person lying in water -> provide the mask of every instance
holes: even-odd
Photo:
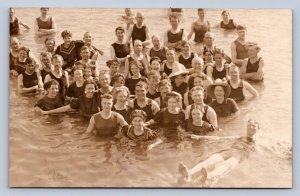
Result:
[[[189,169],[182,163],[179,164],[179,169],[180,177],[178,180],[178,184],[183,184],[187,182],[191,182],[195,179],[196,175],[200,173],[200,177],[198,178],[203,185],[208,182],[215,183],[219,179],[227,174],[239,164],[239,163],[247,158],[251,152],[255,150],[255,141],[253,137],[259,129],[259,124],[255,121],[250,119],[247,124],[247,132],[246,136],[229,136],[227,137],[209,136],[191,135],[191,138],[196,139],[211,139],[215,140],[224,139],[237,139],[230,148],[222,150],[211,155],[206,159],[196,164],[193,168]]]

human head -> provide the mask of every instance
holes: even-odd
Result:
[[[214,52],[214,58],[215,62],[216,62],[221,64],[222,62],[224,53],[223,52],[221,49],[215,49]]]
[[[249,138],[253,138],[253,137],[259,129],[260,129],[259,124],[258,122],[252,119],[249,119],[247,123],[247,137]]]
[[[19,59],[23,59],[21,60],[28,58],[29,56],[30,49],[26,47],[22,46],[24,47],[20,47],[19,50],[19,54],[18,52],[19,58]]]
[[[83,87],[84,91],[86,97],[90,98],[92,97],[94,93],[97,88],[97,87],[96,83],[92,80],[87,80],[83,83]]]
[[[90,32],[85,32],[84,35],[83,40],[86,45],[91,46],[93,39],[93,34]]]
[[[75,69],[73,74],[74,76],[74,80],[77,81],[84,79],[83,78],[83,70],[79,69]]]
[[[49,69],[51,68],[52,70],[52,62],[51,64],[52,54],[49,52],[41,52],[40,55],[40,61],[43,67],[49,68]]]
[[[242,25],[237,25],[236,30],[239,38],[243,38],[244,40],[245,36],[247,30],[246,26]]]
[[[175,92],[169,92],[171,93],[167,93],[165,98],[164,99],[165,103],[166,103],[168,108],[171,109],[175,109],[176,107],[180,107],[182,102],[182,97],[179,93]]]
[[[102,110],[108,112],[109,110],[110,112],[113,105],[113,96],[110,94],[103,94],[105,95],[101,95],[101,102]]]
[[[250,45],[248,48],[248,54],[249,58],[253,58],[257,57],[258,54],[261,48],[256,44],[252,44],[254,45]]]
[[[131,13],[131,8],[125,8],[125,12],[126,16],[130,16],[132,12]]]
[[[175,14],[171,14],[169,17],[170,25],[171,23],[172,28],[177,28],[180,22],[180,21],[179,17]]]
[[[144,17],[142,13],[141,12],[137,12],[135,18],[138,25],[141,25],[143,23]]]
[[[159,83],[159,90],[162,97],[166,96],[168,94],[166,93],[170,93],[172,91],[172,87],[171,82],[169,79],[165,78],[166,79],[162,79]]]
[[[45,7],[41,7],[40,9],[41,13],[41,15],[47,15],[49,11],[49,8]]]
[[[88,60],[90,56],[90,49],[86,46],[82,46],[84,47],[81,47],[80,51],[80,55],[83,60]]]
[[[124,39],[125,29],[122,27],[118,27],[115,29],[115,33],[118,39],[119,40],[123,40]]]
[[[193,122],[202,122],[202,118],[204,114],[204,110],[199,106],[198,105],[194,105],[194,106],[191,110],[191,117]]]
[[[65,30],[63,31],[62,31],[61,35],[63,39],[65,44],[70,44],[72,38],[72,34],[69,30]]]
[[[30,58],[27,58],[25,62],[26,64],[25,63],[25,68],[27,73],[32,74],[35,70],[35,64],[33,60],[29,57]]]
[[[56,80],[52,79],[51,80],[43,84],[45,85],[43,86],[45,90],[47,95],[52,98],[53,98],[58,94],[59,90],[59,84]]]
[[[136,98],[141,100],[146,98],[146,94],[147,94],[148,87],[147,83],[143,81],[139,81],[136,85],[135,88],[135,92]]]
[[[204,94],[204,90],[203,88],[199,86],[197,86],[193,87],[190,91],[191,93],[191,97],[194,102],[194,103],[199,105],[203,104]]]
[[[104,72],[99,74],[99,79],[100,87],[103,88],[108,88],[110,86],[111,78],[109,73],[108,72]]]
[[[153,89],[157,89],[158,87],[158,85],[160,81],[161,77],[158,71],[157,71],[151,70],[153,71],[149,71],[148,76],[148,82],[149,88],[151,87]]]
[[[161,64],[161,60],[160,58],[155,56],[156,57],[152,57],[150,60],[150,65],[149,70],[154,70],[159,72],[160,70]]]
[[[131,123],[134,127],[141,128],[146,120],[147,116],[146,112],[145,112],[142,110],[135,110],[131,113],[130,117]]]
[[[10,17],[14,16],[15,12],[15,9],[14,8],[10,8]]]
[[[124,86],[125,82],[125,77],[124,75],[120,73],[116,73],[113,77],[112,75],[111,82],[113,87],[120,87]]]
[[[11,51],[18,52],[18,51],[20,47],[20,42],[18,38],[16,37],[11,37],[10,42],[10,48],[13,50]]]
[[[143,68],[142,65],[137,63],[137,61],[133,60],[129,62],[129,66],[130,72],[132,75],[133,76],[137,76],[141,73],[140,72],[142,69]]]
[[[229,12],[227,10],[223,10],[221,14],[221,15],[223,19],[224,20],[228,21],[229,17]]]
[[[156,35],[153,35],[152,38],[152,42],[153,46],[157,48],[160,47],[160,36]]]
[[[85,79],[89,79],[92,75],[92,67],[91,66],[88,66],[84,67],[84,71],[83,69],[84,73],[84,77]]]
[[[203,77],[199,75],[197,75],[193,77],[190,77],[188,83],[189,89],[191,89],[196,86],[198,86],[203,87],[204,83],[203,82]]]
[[[129,97],[130,93],[127,87],[123,86],[119,87],[116,87],[113,92],[113,96],[115,101],[121,103],[126,104],[127,101]]]
[[[199,18],[203,19],[205,16],[205,10],[203,8],[199,8],[197,9]]]
[[[191,45],[189,44],[190,43],[184,40],[181,42],[181,44],[182,52],[185,53],[191,52],[190,51],[191,49]]]
[[[228,70],[228,75],[229,75],[231,80],[234,81],[236,81],[240,79],[240,77],[239,68],[235,65],[231,65]]]
[[[139,54],[142,52],[143,46],[141,41],[137,39],[135,41],[134,39],[133,46],[134,53]]]
[[[54,51],[55,45],[55,39],[53,38],[46,38],[45,41],[45,45],[48,52],[50,52]]]
[[[167,62],[172,63],[175,61],[175,56],[176,58],[175,51],[176,50],[171,49],[167,49],[166,52],[166,58]]]
[[[206,32],[203,39],[204,40],[204,44],[207,46],[212,46],[213,45],[214,37],[213,33],[209,32]]]
[[[196,73],[202,73],[203,65],[204,63],[202,58],[198,57],[194,57],[192,60],[192,67]]]
[[[52,58],[52,63],[54,66],[54,70],[57,69],[59,69],[59,71],[62,67],[63,63],[63,59],[61,55],[55,54],[57,55],[53,55]]]
[[[221,79],[217,79],[214,84],[209,85],[207,88],[207,93],[211,98],[216,99],[225,99],[229,97],[231,90],[231,89],[227,82],[223,82]]]
[[[212,63],[213,61],[213,57],[214,53],[213,50],[207,49],[208,50],[204,50],[203,53],[203,59],[205,63]]]

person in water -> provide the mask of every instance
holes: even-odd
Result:
[[[252,80],[259,81],[263,80],[263,76],[264,74],[262,70],[262,69],[264,65],[264,59],[263,61],[262,57],[258,57],[258,54],[260,50],[260,48],[256,43],[255,45],[249,46],[248,54],[249,58],[243,61],[242,66],[240,70],[241,78],[247,80],[247,79]]]
[[[41,16],[37,18],[36,17],[35,24],[35,31],[38,36],[45,36],[55,34],[57,31],[56,23],[54,17],[50,16],[48,16],[49,8],[43,7],[41,9],[40,7],[41,15]]]
[[[189,169],[182,163],[179,164],[179,169],[180,177],[177,183],[181,184],[193,181],[195,176],[200,173],[200,178],[198,175],[198,178],[203,185],[207,182],[210,182],[211,185],[216,182],[221,178],[226,175],[233,169],[241,162],[246,159],[247,159],[251,152],[255,151],[255,141],[254,137],[256,133],[259,129],[259,124],[255,121],[250,119],[247,124],[247,131],[246,136],[230,136],[226,137],[210,136],[204,136],[192,135],[191,137],[194,139],[206,139],[210,140],[231,139],[236,139],[236,141],[232,144],[230,148],[222,150],[211,155],[206,159],[196,164],[193,168]]]
[[[230,19],[230,15],[228,11],[227,10],[223,10],[221,14],[222,20],[216,27],[217,27],[227,30],[232,30],[236,29],[237,25],[237,24],[231,17]]]
[[[17,17],[15,15],[15,10],[14,8],[10,8],[10,35],[16,35],[20,34],[20,25],[21,25],[28,30],[31,28]]]
[[[238,25],[236,29],[238,36],[236,40],[232,42],[231,47],[231,58],[233,63],[239,67],[241,67],[242,63],[244,59],[248,58],[248,46],[249,42],[247,41],[246,36],[247,29],[246,27],[242,25]]]
[[[187,40],[190,40],[193,34],[195,34],[194,38],[194,42],[197,43],[202,43],[205,33],[210,31],[210,25],[209,21],[205,19],[205,10],[201,8],[199,8],[198,11],[198,17],[199,17],[197,21],[193,22],[191,26],[190,31],[187,37]]]

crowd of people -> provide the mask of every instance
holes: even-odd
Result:
[[[10,75],[17,77],[18,92],[22,94],[27,93],[43,93],[43,97],[35,104],[35,111],[43,115],[55,114],[70,111],[78,111],[85,117],[90,119],[86,134],[93,133],[100,136],[114,135],[122,135],[137,142],[150,140],[155,142],[149,145],[149,149],[162,142],[159,138],[159,131],[172,132],[183,132],[202,136],[221,129],[218,124],[218,119],[231,117],[238,118],[239,114],[239,103],[243,101],[249,101],[245,94],[250,94],[254,98],[258,96],[258,92],[247,80],[263,81],[263,58],[259,56],[260,46],[256,43],[247,40],[247,27],[237,23],[229,17],[229,11],[221,12],[222,19],[219,24],[213,26],[205,17],[206,11],[200,7],[197,11],[198,19],[192,23],[189,32],[180,26],[180,22],[183,15],[181,8],[170,9],[169,16],[170,28],[164,33],[163,42],[159,35],[150,35],[151,27],[145,23],[143,13],[139,12],[133,14],[130,8],[125,8],[125,13],[122,17],[126,24],[115,28],[116,41],[110,44],[110,59],[106,59],[106,65],[101,65],[96,61],[103,55],[103,51],[93,46],[93,34],[89,32],[84,33],[83,40],[72,40],[72,32],[64,30],[60,33],[63,41],[59,46],[51,34],[57,33],[55,18],[48,15],[50,8],[40,8],[41,16],[36,18],[34,25],[34,30],[37,36],[45,36],[45,50],[40,52],[40,56],[37,60],[26,46],[22,46],[17,36],[20,32],[21,25],[29,31],[29,26],[23,23],[16,15],[15,10],[10,8]],[[231,44],[231,54],[225,54],[223,49],[215,46],[212,28],[221,28],[231,31],[236,31],[237,37]],[[180,170],[184,175],[189,176],[185,166],[180,164]],[[198,42],[204,46],[193,50],[191,45]],[[238,159],[230,159],[235,165]],[[218,159],[225,160],[219,154]],[[107,69],[100,68],[107,65]]]

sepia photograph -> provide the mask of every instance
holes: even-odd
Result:
[[[52,7],[11,7],[8,11],[10,21],[9,82],[9,187],[30,187],[157,188],[292,188],[292,43],[292,9],[244,9],[174,8],[74,8]]]

